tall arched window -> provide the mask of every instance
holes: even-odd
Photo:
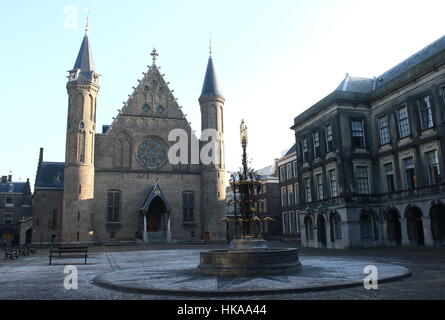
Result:
[[[373,239],[374,237],[374,232],[373,219],[370,213],[365,213],[361,215],[360,220],[360,228],[361,238],[364,239]]]
[[[121,168],[130,168],[130,162],[131,146],[129,137],[125,134],[122,134],[118,139],[116,144],[115,151],[115,159],[116,167]]]
[[[183,193],[183,222],[190,223],[194,222],[194,192],[192,191],[186,191],[184,192]]]
[[[337,240],[341,240],[342,238],[341,220],[340,216],[337,214],[336,214],[333,219],[334,235],[335,239]]]
[[[90,121],[94,122],[94,100],[92,96],[93,95],[89,95],[90,109]]]
[[[85,161],[85,153],[86,147],[85,149],[86,140],[86,136],[85,131],[80,131],[79,134],[79,146],[78,161],[82,163],[86,162]]]
[[[313,222],[311,217],[307,216],[305,219],[304,223],[305,223],[306,238],[307,242],[309,240],[313,240],[314,238],[314,233]]]
[[[107,221],[110,222],[119,222],[120,217],[121,201],[121,192],[116,190],[111,190],[107,192]]]

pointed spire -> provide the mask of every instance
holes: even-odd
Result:
[[[89,13],[88,13],[85,30],[85,34],[80,48],[78,54],[76,61],[72,70],[68,71],[70,74],[69,81],[95,82],[97,82],[97,76],[98,76],[95,72],[95,68],[94,63],[91,46],[89,38]]]
[[[203,86],[201,94],[201,96],[218,96],[223,97],[222,93],[218,84],[212,57],[211,44],[210,47],[210,54],[209,58],[206,72]]]

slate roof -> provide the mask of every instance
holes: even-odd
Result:
[[[25,182],[8,182],[4,183],[0,183],[0,193],[9,193],[11,183],[13,186],[13,187],[11,192],[16,193],[26,193],[26,188],[27,183]]]
[[[273,174],[273,165],[269,165],[271,166],[268,166],[264,168],[257,170],[256,173],[260,176],[268,176]]]
[[[356,92],[367,93],[371,92],[374,88],[375,81],[374,79],[358,77],[350,76],[348,73],[345,78],[340,84],[337,88],[336,91],[341,91]]]
[[[358,103],[368,104],[391,91],[397,88],[445,63],[445,36],[443,36],[432,43],[374,79],[347,76],[334,91],[302,113],[294,118],[294,124],[290,129],[294,129],[299,125],[334,103],[349,103],[360,104]]]
[[[416,53],[411,56],[402,62],[395,66],[378,77],[377,78],[376,87],[379,87],[390,81],[422,62],[442,51],[445,50],[445,35],[440,38]]]
[[[296,144],[294,144],[283,157],[285,157],[292,154],[296,152]]]
[[[212,57],[209,57],[208,63],[201,95],[202,96],[219,96],[223,97],[221,90],[218,83]]]
[[[93,81],[93,75],[95,71],[94,63],[91,46],[89,38],[88,33],[85,33],[77,58],[72,71],[79,69],[80,71],[79,75],[76,81],[85,81],[89,82]]]
[[[381,75],[374,79],[358,77],[354,77],[347,74],[345,79],[340,84],[335,91],[359,92],[364,93],[369,93],[382,86],[401,75],[412,68],[444,50],[445,50],[445,36],[443,36],[432,43],[395,66]]]
[[[54,189],[63,190],[64,176],[64,162],[41,162],[38,169],[35,184],[35,189]]]

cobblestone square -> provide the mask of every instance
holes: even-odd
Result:
[[[156,295],[124,292],[103,288],[91,283],[96,276],[116,271],[132,270],[152,255],[153,259],[145,262],[151,266],[165,270],[183,267],[199,263],[199,251],[225,248],[225,245],[177,245],[165,244],[163,245],[154,245],[115,247],[91,247],[87,265],[82,264],[82,259],[55,259],[52,266],[49,266],[48,249],[40,249],[36,254],[13,260],[1,260],[0,265],[0,299],[74,300],[94,300],[98,299],[113,300],[117,299],[134,300],[207,299],[224,299],[233,300],[248,299],[263,300],[267,299],[286,300],[330,300],[334,299],[349,300],[422,299],[445,299],[445,248],[382,248],[343,250],[311,249],[303,248],[301,254],[304,269],[304,261],[316,257],[326,257],[326,261],[334,259],[360,259],[378,264],[383,263],[405,267],[411,271],[411,277],[392,282],[379,284],[378,290],[367,290],[361,286],[352,288],[296,293],[233,296],[212,298],[195,297],[184,295]],[[78,290],[66,290],[63,285],[66,275],[63,268],[67,265],[75,265],[78,270]],[[292,244],[275,242],[274,247],[294,246]]]

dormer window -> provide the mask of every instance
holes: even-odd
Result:
[[[14,202],[12,197],[7,197],[5,203],[5,207],[6,207],[10,208],[14,206]]]
[[[75,69],[70,71],[69,72],[69,81],[73,81],[77,80],[80,72],[80,69]]]

